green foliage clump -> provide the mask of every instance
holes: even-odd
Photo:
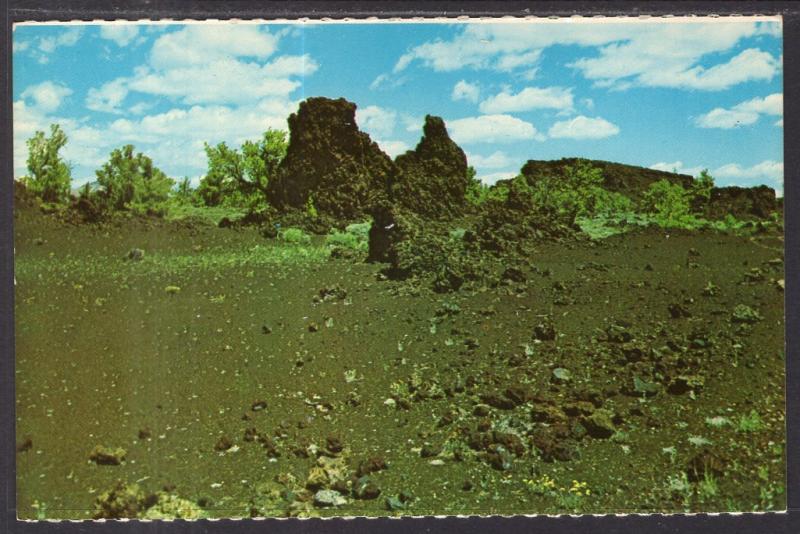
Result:
[[[59,151],[67,144],[67,137],[58,124],[51,124],[50,129],[50,136],[46,137],[44,132],[36,131],[33,137],[27,140],[28,154],[27,167],[30,174],[22,179],[23,183],[37,196],[43,201],[49,203],[64,203],[69,199],[71,179],[70,166],[62,160]]]
[[[372,223],[369,221],[364,223],[357,223],[351,224],[346,227],[345,232],[334,231],[326,237],[326,245],[330,247],[337,247],[365,253],[369,247],[368,237],[370,228]]]
[[[224,141],[215,146],[205,145],[209,168],[205,177],[201,180],[197,193],[206,205],[211,206],[225,205],[255,209],[266,204],[268,182],[276,175],[278,167],[285,156],[288,146],[286,132],[269,128],[258,142],[246,141],[240,149],[230,148]]]
[[[288,228],[278,233],[281,240],[287,243],[302,245],[310,244],[311,238],[309,234],[298,228]]]
[[[497,201],[502,202],[508,197],[508,186],[505,180],[490,186],[476,178],[476,170],[472,167],[468,167],[468,174],[470,181],[465,193],[467,201],[475,207],[479,207],[490,201]]]
[[[306,202],[306,214],[309,218],[314,219],[318,218],[319,214],[314,204],[313,195],[309,195]]]
[[[164,204],[170,196],[174,181],[155,166],[149,157],[141,153],[134,154],[134,148],[131,144],[111,151],[109,160],[96,173],[99,190],[94,193],[104,210],[128,210],[139,213],[165,212]],[[85,193],[89,197],[92,193],[87,186]]]
[[[691,212],[691,194],[679,184],[675,184],[665,179],[652,184],[645,193],[642,200],[642,207],[645,212],[653,215],[655,223],[666,228],[678,228],[693,229],[699,226],[700,222]]]

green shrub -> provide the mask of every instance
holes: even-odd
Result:
[[[366,252],[369,247],[369,233],[371,226],[371,220],[363,223],[354,223],[349,225],[345,228],[345,232],[334,231],[326,237],[326,245],[333,247],[337,247],[362,252]]]
[[[139,214],[166,213],[166,204],[175,182],[155,166],[150,158],[141,153],[134,154],[134,148],[131,144],[111,151],[109,159],[96,173],[99,190],[94,193],[99,203],[107,210],[127,210]]]
[[[761,418],[757,411],[753,409],[749,414],[744,414],[739,418],[738,429],[741,432],[756,432],[762,430],[764,426]]]
[[[310,235],[306,233],[302,230],[298,228],[288,228],[281,231],[279,234],[280,239],[287,243],[297,244],[301,245],[305,245],[310,244],[311,240]]]
[[[642,202],[642,210],[652,215],[655,223],[662,227],[669,228],[695,229],[705,225],[703,221],[692,214],[690,208],[692,197],[692,192],[687,190],[679,184],[675,184],[665,179],[652,184],[645,193]]]
[[[36,131],[33,137],[27,140],[28,154],[27,167],[30,174],[21,180],[29,189],[33,193],[46,203],[63,203],[69,199],[71,180],[70,168],[61,158],[59,151],[67,144],[67,137],[58,124],[52,124],[50,128],[51,133],[49,138],[41,131]]]
[[[269,128],[258,142],[246,141],[240,149],[230,148],[223,142],[213,146],[206,144],[205,149],[209,165],[208,173],[201,180],[197,193],[206,205],[213,206],[221,205],[247,208],[255,210],[266,205],[268,182],[274,177],[281,162],[285,156],[288,147],[286,132]]]

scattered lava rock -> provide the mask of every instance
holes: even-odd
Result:
[[[96,498],[93,519],[132,519],[137,517],[148,508],[154,505],[158,499],[157,495],[144,492],[137,484],[125,484],[119,480],[112,489],[101,494]]]
[[[356,473],[358,477],[360,477],[389,468],[383,457],[374,456],[364,460],[359,463]]]
[[[89,459],[100,465],[120,465],[125,459],[127,453],[124,449],[119,447],[115,448],[108,448],[97,444],[90,454]]]
[[[613,420],[613,413],[604,409],[598,409],[589,416],[582,418],[581,422],[590,436],[599,439],[608,439],[615,433],[616,429]]]
[[[353,494],[356,499],[367,500],[373,500],[380,496],[381,492],[380,488],[376,484],[369,476],[362,476],[356,480],[354,485]]]
[[[33,445],[32,439],[30,437],[26,437],[23,441],[17,444],[16,448],[16,452],[20,453],[28,451],[32,449]]]
[[[137,248],[133,248],[127,253],[126,258],[131,261],[141,261],[145,255],[145,250]]]
[[[541,341],[553,341],[556,337],[555,327],[550,317],[546,317],[542,322],[534,326],[532,336],[533,339]]]
[[[706,448],[691,458],[687,465],[686,471],[688,479],[693,482],[697,482],[703,480],[707,475],[717,477],[723,476],[725,471],[725,462],[723,458],[714,452]]]
[[[227,436],[223,435],[218,440],[214,446],[214,450],[219,452],[226,451],[232,447],[233,447],[233,443]]]

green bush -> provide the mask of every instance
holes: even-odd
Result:
[[[575,164],[564,168],[563,174],[539,176],[530,179],[528,185],[536,207],[550,216],[570,224],[574,222],[577,217],[594,215],[601,210],[605,212],[628,209],[629,205],[624,196],[607,191],[603,188],[604,178],[601,170],[584,161],[580,161]],[[521,176],[513,180],[524,182],[525,178]]]
[[[656,224],[666,228],[674,228],[695,229],[703,225],[703,221],[695,217],[691,212],[692,192],[687,190],[679,184],[675,184],[665,179],[652,184],[645,193],[642,200],[642,207],[643,211],[652,215]]]
[[[52,124],[50,128],[50,137],[45,137],[45,133],[41,131],[36,131],[33,137],[27,140],[28,154],[27,167],[30,174],[21,180],[29,189],[33,193],[46,203],[63,203],[69,199],[71,180],[70,167],[60,158],[59,151],[67,144],[67,137],[58,124]]]
[[[369,221],[364,223],[354,223],[347,226],[344,232],[335,231],[326,237],[326,245],[333,247],[337,247],[362,252],[366,252],[369,247],[368,239],[370,228],[372,223]]]
[[[302,245],[310,244],[311,240],[310,235],[306,233],[302,230],[298,228],[288,228],[281,231],[279,234],[280,239],[287,243]]]
[[[152,159],[141,153],[134,154],[134,148],[131,144],[111,151],[109,160],[96,173],[99,190],[92,193],[105,210],[128,210],[134,213],[145,214],[163,214],[166,210],[165,203],[170,195],[174,181],[153,165]]]
[[[223,142],[213,146],[206,144],[205,150],[208,159],[209,171],[201,181],[197,193],[206,205],[213,206],[221,205],[248,208],[254,210],[266,205],[268,182],[277,172],[279,166],[286,154],[288,146],[286,132],[269,128],[263,135],[262,139],[257,142],[246,141],[240,149],[230,148]]]

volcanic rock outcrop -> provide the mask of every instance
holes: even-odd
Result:
[[[598,160],[584,160],[576,158],[566,158],[553,161],[530,160],[525,163],[519,172],[532,184],[539,176],[563,176],[567,167],[573,166],[582,161],[602,171],[604,179],[603,187],[610,191],[623,194],[634,200],[639,200],[651,184],[663,179],[686,188],[690,187],[693,180],[692,176],[629,165]]]
[[[394,201],[398,202],[406,208],[426,218],[449,219],[463,214],[466,207],[465,193],[469,184],[467,173],[467,159],[465,153],[449,136],[443,118],[427,115],[423,129],[423,137],[415,149],[397,157],[395,161],[399,174],[392,188],[392,196]]]
[[[749,188],[735,187],[737,186],[713,188],[708,202],[705,208],[705,217],[709,219],[722,219],[729,214],[739,219],[767,219],[772,212],[780,211],[781,207],[776,196],[775,190],[763,185]]]
[[[288,150],[277,175],[268,185],[268,199],[278,210],[306,209],[312,206],[317,213],[344,221],[354,221],[364,217],[369,206],[386,195],[396,172],[394,163],[366,133],[360,131],[355,120],[356,105],[341,98],[335,100],[316,96],[301,103],[297,112],[291,115],[288,120],[290,134]]]

